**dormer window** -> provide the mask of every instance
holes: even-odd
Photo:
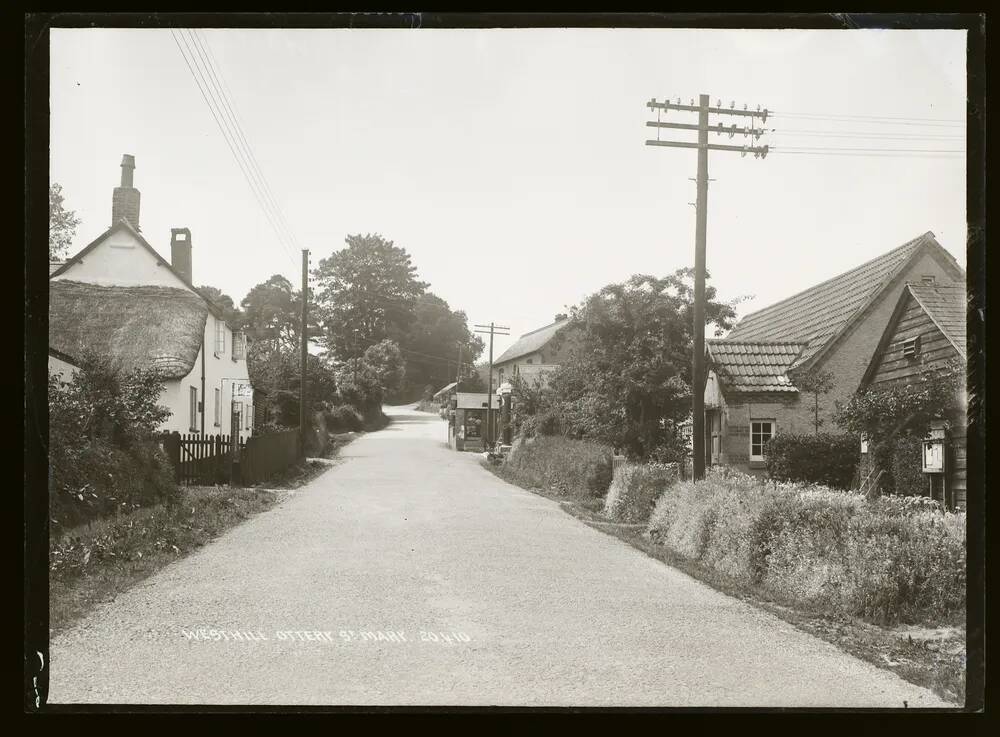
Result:
[[[934,275],[921,275],[921,284],[935,284],[936,280]]]
[[[902,348],[903,357],[910,359],[914,359],[919,355],[920,349],[920,337],[916,336],[903,341]]]

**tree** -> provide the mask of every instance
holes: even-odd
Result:
[[[82,222],[76,216],[76,212],[65,208],[61,184],[53,183],[49,189],[49,258],[53,260],[63,257],[70,246],[75,235],[76,227]]]
[[[373,368],[378,378],[379,383],[385,394],[391,394],[399,390],[402,384],[405,373],[405,366],[403,357],[398,346],[394,341],[387,339],[367,348],[363,355],[363,361]]]
[[[338,360],[360,357],[368,347],[386,338],[399,340],[413,322],[415,303],[428,285],[417,279],[416,269],[406,251],[377,234],[346,236],[347,247],[322,260],[314,273],[319,285],[317,301],[324,333],[323,341]]]
[[[214,305],[222,314],[225,321],[232,330],[238,330],[243,327],[244,317],[242,312],[235,304],[232,298],[225,294],[220,289],[208,285],[204,285],[197,288],[202,295],[211,301]]]
[[[818,407],[819,399],[820,395],[826,395],[832,390],[834,377],[832,373],[827,371],[812,370],[795,382],[801,391],[807,393],[812,394],[814,402],[814,433],[818,435],[820,426],[825,422],[819,418]]]
[[[280,347],[287,350],[295,349],[298,345],[298,334],[300,330],[301,303],[299,294],[287,278],[277,274],[272,276],[266,281],[255,285],[241,301],[244,324],[257,340],[266,342],[269,350],[276,350]]]
[[[453,311],[445,300],[430,292],[425,292],[415,302],[412,322],[400,339],[400,345],[404,352],[406,361],[406,379],[399,396],[405,402],[416,397],[425,386],[430,385],[435,390],[455,380],[459,346],[462,346],[462,362],[468,367],[482,352],[484,345],[479,336],[470,331],[465,313],[461,311]]]
[[[571,341],[567,358],[550,378],[551,404],[558,414],[563,431],[572,436],[593,438],[612,444],[637,457],[680,454],[682,446],[678,425],[690,412],[693,303],[693,269],[686,268],[662,278],[638,274],[623,283],[610,284],[571,310],[570,323],[554,338],[555,348],[565,341]],[[714,287],[706,286],[705,324],[714,326],[716,335],[731,327],[735,312],[731,305],[717,302]]]

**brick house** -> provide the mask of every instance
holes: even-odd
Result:
[[[966,316],[967,298],[964,283],[906,284],[900,296],[861,382],[861,388],[882,387],[900,383],[911,383],[927,372],[944,369],[956,363],[963,367],[967,360],[966,335]],[[966,505],[966,453],[967,397],[963,388],[957,398],[958,410],[951,416],[943,417],[939,427],[932,429],[931,434],[940,450],[925,446],[924,452],[933,455],[927,466],[941,471],[927,473],[927,495],[955,508],[964,509]],[[868,471],[868,446],[866,442],[862,446],[862,474]],[[940,452],[940,458],[933,459],[934,452]]]
[[[725,338],[706,341],[707,365],[705,392],[706,465],[725,464],[750,473],[764,473],[763,445],[778,432],[810,433],[815,431],[814,409],[823,425],[820,430],[837,430],[831,423],[836,401],[844,401],[857,389],[907,283],[965,283],[965,272],[929,232],[850,270],[770,306],[746,315]],[[814,406],[815,397],[800,390],[802,379],[812,372],[829,372],[833,388],[818,397],[818,411]]]

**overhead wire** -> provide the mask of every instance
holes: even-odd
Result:
[[[230,139],[228,129],[220,120],[219,114],[209,99],[211,95],[205,91],[208,86],[203,73],[195,58],[194,53],[184,36],[180,34],[180,39],[185,43],[183,48],[174,29],[171,29],[171,35],[214,120],[239,167],[259,206],[278,238],[284,254],[289,258],[293,265],[297,265],[284,240],[284,236],[266,202],[255,185],[253,179],[248,172],[246,165]],[[198,72],[194,71],[197,66]]]

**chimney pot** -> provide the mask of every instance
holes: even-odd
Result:
[[[121,163],[121,185],[113,190],[112,217],[112,226],[125,219],[135,230],[139,231],[140,192],[133,187],[133,173],[135,166],[134,155],[124,154]]]
[[[171,265],[189,284],[193,284],[192,267],[192,255],[191,232],[189,228],[171,228]]]

